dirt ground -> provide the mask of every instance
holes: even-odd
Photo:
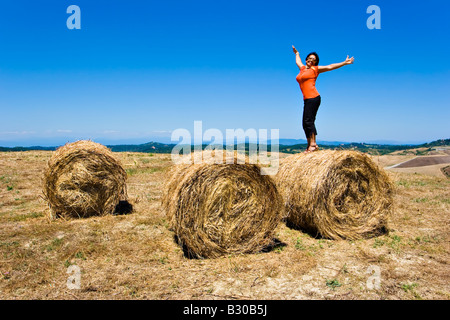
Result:
[[[293,299],[383,299],[394,300],[431,299],[448,300],[450,296],[449,241],[450,179],[428,173],[421,167],[412,172],[401,172],[391,169],[386,170],[396,185],[395,210],[389,222],[389,233],[375,238],[356,241],[316,239],[303,232],[280,225],[275,236],[280,244],[268,252],[224,257],[215,259],[187,259],[174,241],[160,204],[163,184],[167,177],[167,171],[171,164],[170,154],[115,153],[128,172],[128,193],[135,210],[131,215],[96,217],[85,219],[49,220],[48,208],[42,197],[41,178],[51,151],[0,153],[0,296],[4,299],[151,299],[155,300],[206,299]],[[382,168],[411,159],[415,155],[375,156],[374,160]]]

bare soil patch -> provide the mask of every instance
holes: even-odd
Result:
[[[424,166],[420,167],[402,168],[394,167],[396,168],[389,168],[388,170],[392,172],[395,172],[409,174],[419,174],[431,176],[441,177],[445,177],[445,175],[443,171],[442,172],[442,168],[446,166],[446,164],[437,164],[439,165]]]
[[[412,159],[416,157],[415,155],[404,155],[388,154],[390,155],[376,156],[372,156],[373,160],[381,167],[383,167],[383,168],[392,166]]]
[[[434,165],[439,164],[445,164],[450,163],[450,156],[428,156],[424,157],[418,157],[406,162],[402,163],[401,164],[396,167],[398,168],[405,168],[418,167]]]
[[[389,171],[394,172],[404,173],[411,174],[421,174],[434,176],[439,177],[445,177],[445,174],[442,170],[442,168],[446,167],[448,164],[440,160],[422,161],[421,158],[437,158],[442,157],[442,153],[439,153],[439,156],[434,157],[422,156],[416,156],[411,154],[405,155],[392,154],[380,156],[373,156],[374,161],[380,166]],[[428,165],[428,162],[439,162],[436,164]],[[411,164],[412,163],[416,165],[418,164],[421,166],[409,166],[408,163]]]

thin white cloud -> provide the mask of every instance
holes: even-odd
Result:
[[[7,131],[3,132],[0,132],[0,135],[20,135],[35,134],[35,131]]]
[[[156,130],[152,131],[152,133],[170,133],[173,131],[163,130]]]

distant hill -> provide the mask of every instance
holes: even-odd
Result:
[[[336,149],[357,150],[363,152],[374,154],[387,154],[395,151],[411,149],[412,148],[428,148],[444,146],[450,146],[450,139],[440,139],[432,142],[416,145],[401,145],[381,144],[334,142],[330,142],[326,143],[326,141],[318,142],[322,149]],[[176,144],[167,144],[156,142],[149,142],[144,144],[132,145],[125,144],[121,145],[106,145],[114,152],[131,152],[154,153],[170,153]],[[297,153],[303,151],[306,147],[306,141],[301,139],[279,139],[279,151],[285,153]],[[47,147],[33,146],[31,147],[0,147],[0,152],[23,151],[41,150],[52,151],[58,148],[56,147]],[[245,150],[249,150],[251,144],[247,143],[245,145]],[[209,145],[206,144],[202,146],[202,149]],[[266,151],[270,151],[270,147],[268,147]],[[191,146],[191,150],[193,150],[194,146]],[[223,146],[224,151],[227,146]]]
[[[0,147],[0,152],[19,151],[40,151],[38,150],[47,151],[53,151],[57,149],[57,147],[46,147],[36,146],[33,146],[29,147]]]
[[[148,143],[137,145],[107,145],[107,147],[111,149],[114,152],[133,152],[154,153],[171,153],[171,152],[173,148],[176,144],[166,144],[155,142],[148,142]]]
[[[294,145],[305,144],[308,142],[304,139],[279,139],[279,145],[291,146]],[[347,142],[337,141],[323,141],[318,139],[317,142],[318,144],[331,145],[339,145],[344,144]],[[271,144],[271,141],[269,141],[269,144]]]
[[[425,143],[419,146],[422,147],[431,147],[446,146],[450,146],[450,139],[441,139],[429,143]]]
[[[358,143],[353,142],[351,143],[345,143],[338,145],[333,145],[319,144],[322,149],[334,149],[355,150],[366,153],[379,155],[388,154],[392,152],[411,149],[414,148],[429,148],[441,146],[450,146],[450,139],[442,139],[431,142],[417,145],[402,145],[380,144]],[[284,146],[280,145],[279,150],[280,152],[289,153],[296,153],[300,152],[305,149],[307,145],[305,144],[296,145],[290,146]]]

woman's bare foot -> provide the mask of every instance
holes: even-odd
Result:
[[[304,153],[310,153],[316,151],[320,150],[318,149],[320,148],[316,145],[315,145],[308,147],[305,151]]]

